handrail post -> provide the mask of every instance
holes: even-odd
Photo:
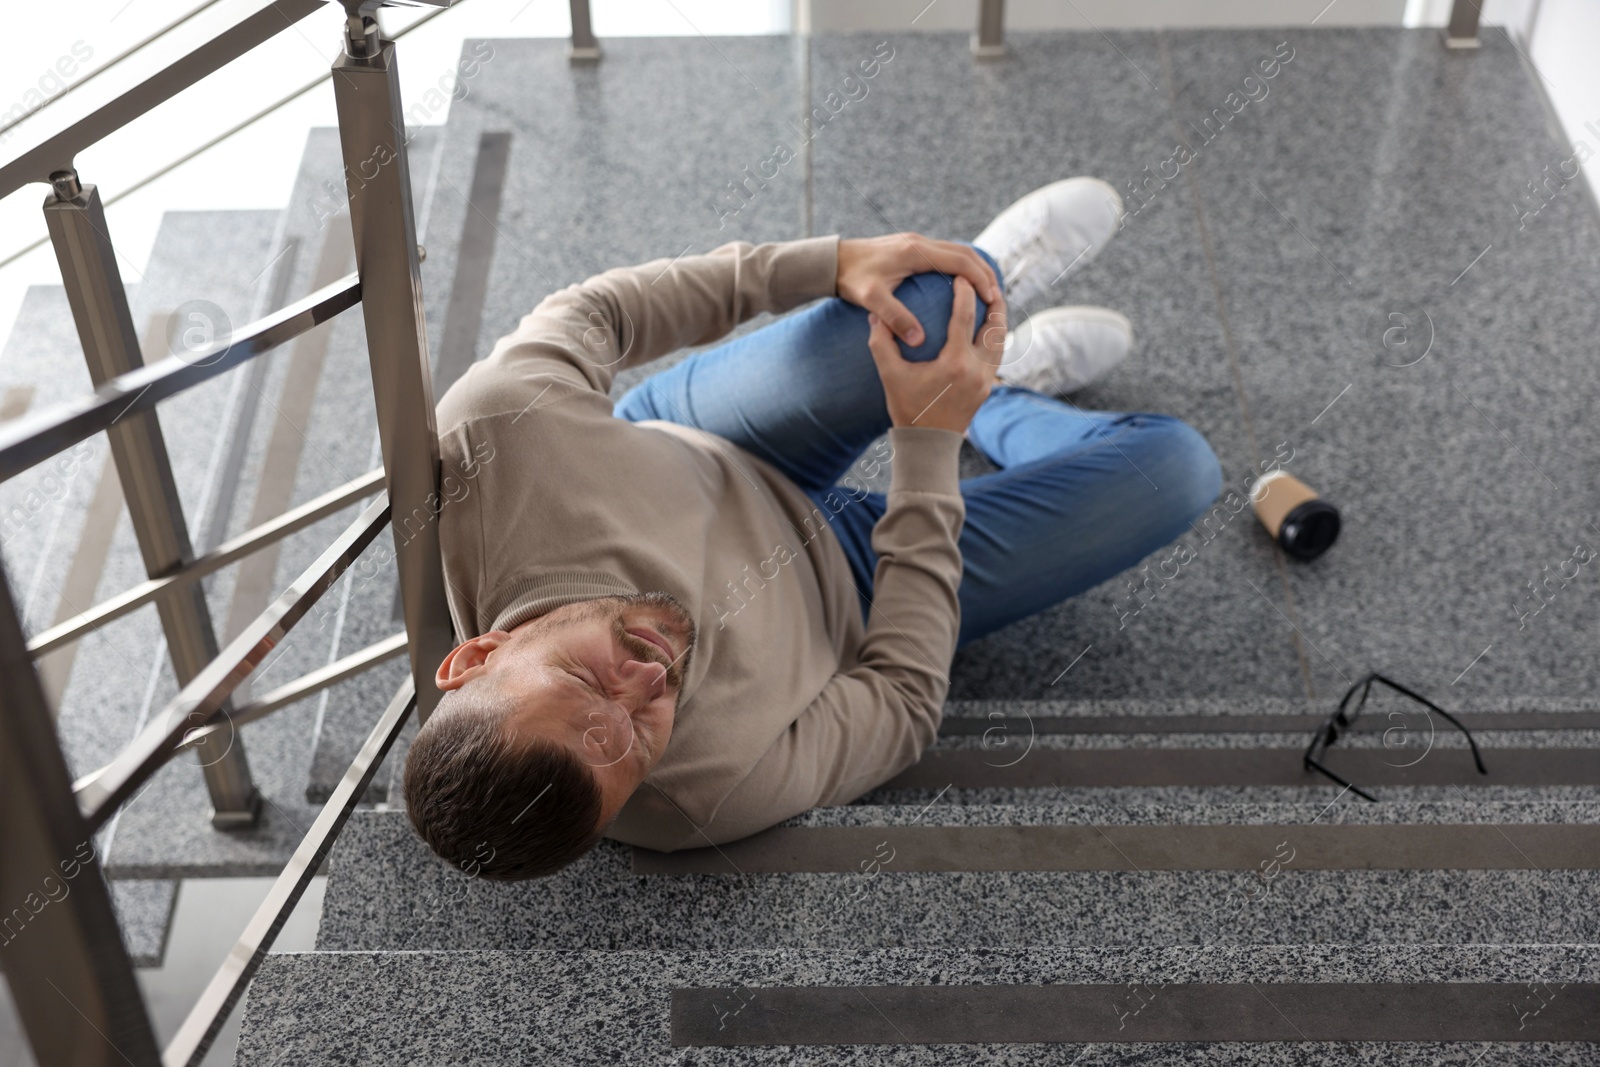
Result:
[[[1002,58],[1007,54],[1004,39],[1004,0],[980,0],[977,30],[972,37],[971,46],[974,57],[980,59]]]
[[[598,61],[601,57],[601,50],[592,29],[589,0],[570,0],[571,30],[568,52],[569,61],[576,63]]]
[[[78,808],[45,695],[29,654],[4,571],[0,568],[0,719],[0,908],[0,961],[38,1064],[155,1067],[160,1063],[156,1044],[94,849],[94,835]]]
[[[392,514],[391,520],[419,721],[426,719],[441,695],[434,681],[436,669],[454,644],[441,564],[438,513],[439,452],[407,152],[394,44],[378,35],[375,19],[361,10],[362,0],[345,0],[351,16],[345,54],[335,65],[334,86],[378,424]]]
[[[43,208],[80,341],[95,387],[145,364],[108,231],[102,203],[96,186],[80,184],[76,171],[66,170],[52,175],[53,194]],[[147,575],[157,579],[192,562],[193,552],[164,437],[154,411],[131,414],[108,429],[107,436]],[[195,582],[158,601],[157,607],[179,687],[188,684],[219,652],[202,586]],[[226,829],[255,826],[262,802],[253,782],[241,737],[234,733],[219,751],[198,751],[212,806],[212,825]]]
[[[1480,47],[1479,26],[1481,15],[1481,0],[1454,0],[1445,34],[1445,43],[1447,48],[1456,49],[1474,49]]]

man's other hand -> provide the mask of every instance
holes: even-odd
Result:
[[[869,238],[839,240],[836,291],[840,297],[879,316],[891,331],[911,346],[921,345],[926,337],[913,314],[893,295],[899,284],[914,273],[937,272],[966,279],[991,307],[1001,301],[1001,291],[994,271],[978,252],[968,245],[931,239],[912,232]]]
[[[876,314],[869,315],[869,346],[885,390],[888,411],[894,427],[921,426],[965,432],[979,407],[988,397],[1003,357],[1006,323],[1004,302],[995,302],[974,341],[976,294],[964,276],[955,278],[953,304],[947,342],[936,358],[927,362],[904,359],[885,321]]]

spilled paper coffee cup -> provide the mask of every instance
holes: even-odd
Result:
[[[1324,552],[1336,541],[1341,525],[1340,515],[1334,506],[1319,498],[1315,491],[1285,471],[1276,470],[1259,478],[1251,488],[1250,497],[1256,516],[1276,542],[1288,555],[1301,560],[1312,560]]]

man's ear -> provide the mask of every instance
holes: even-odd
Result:
[[[494,630],[474,638],[455,647],[442,661],[436,673],[436,685],[440,690],[447,691],[457,689],[487,670],[485,664],[489,654],[509,641],[511,636],[507,631]]]

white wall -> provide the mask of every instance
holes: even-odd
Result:
[[[1596,207],[1600,211],[1600,6],[1591,0],[1525,0],[1525,6],[1531,8],[1519,41],[1536,70],[1560,122],[1569,150],[1584,145],[1592,156],[1583,164],[1584,180]],[[1517,29],[1510,29],[1514,39],[1518,37]]]

